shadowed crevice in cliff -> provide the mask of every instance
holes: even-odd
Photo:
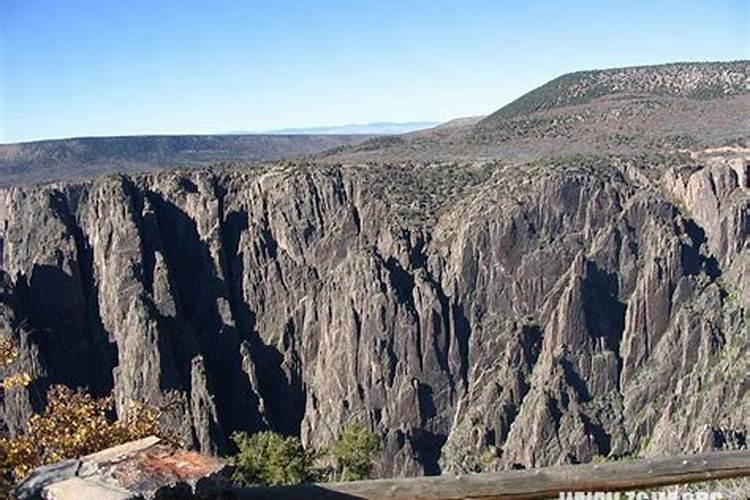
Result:
[[[594,439],[599,455],[604,456],[610,455],[611,447],[611,436],[606,431],[602,425],[594,421],[586,415],[582,414],[581,416],[584,426],[584,431]]]
[[[0,279],[7,282],[0,284],[0,309],[4,306],[9,308],[13,315],[11,324],[12,338],[18,347],[19,359],[17,369],[33,375],[33,379],[26,389],[31,407],[31,411],[37,413],[42,412],[46,404],[46,391],[51,384],[47,372],[48,365],[44,348],[47,335],[34,329],[29,320],[26,305],[29,299],[29,289],[26,275],[20,274],[14,284],[4,272],[0,269]],[[31,416],[29,408],[18,404],[12,399],[6,397],[3,402],[5,418],[9,417],[20,424],[16,429],[22,428]],[[34,363],[42,371],[33,370]],[[14,430],[11,425],[10,433],[14,434]]]
[[[73,388],[87,388],[92,386],[93,368],[90,342],[79,334],[86,328],[81,312],[84,310],[78,300],[80,292],[77,281],[61,269],[55,266],[34,264],[29,281],[23,276],[17,277],[16,286],[17,297],[24,313],[39,342],[38,346],[46,361],[45,366],[50,384],[63,384]]]
[[[566,358],[560,358],[559,363],[562,368],[565,382],[575,390],[580,402],[586,402],[591,401],[592,397],[587,384],[581,377],[570,360]]]
[[[706,256],[701,251],[708,243],[705,230],[701,227],[692,219],[684,219],[685,224],[685,228],[692,242],[692,245],[681,244],[681,263],[684,270],[687,275],[696,275],[704,271],[713,281],[721,275],[721,270],[717,259],[713,256]]]
[[[249,379],[244,373],[240,345],[245,336],[234,324],[225,324],[216,304],[223,298],[230,303],[230,314],[239,310],[233,306],[229,291],[232,283],[226,283],[217,275],[208,246],[200,237],[196,223],[190,216],[174,204],[151,192],[146,195],[155,210],[160,233],[165,242],[165,258],[168,272],[176,287],[177,320],[163,323],[165,329],[170,332],[172,348],[184,341],[189,347],[194,341],[196,348],[174,348],[180,373],[184,380],[180,386],[189,388],[192,358],[199,353],[204,357],[207,372],[216,380],[223,381],[212,385],[221,426],[229,433],[239,430],[256,431],[262,428],[262,417],[258,414],[259,403],[253,394]]]
[[[171,390],[190,391],[191,359],[203,350],[199,342],[196,330],[195,317],[203,312],[192,306],[199,300],[193,292],[192,287],[201,284],[193,284],[191,278],[199,279],[201,273],[191,272],[190,267],[202,267],[202,263],[195,254],[186,252],[186,247],[199,244],[194,222],[191,229],[189,218],[177,208],[163,200],[155,193],[142,193],[133,186],[131,196],[134,206],[134,218],[142,240],[142,252],[143,266],[141,278],[146,289],[154,295],[154,278],[155,252],[160,250],[159,239],[169,243],[163,248],[167,278],[174,286],[168,290],[174,301],[174,315],[163,314],[150,297],[148,301],[150,308],[149,314],[156,320],[159,333],[159,357],[165,365],[174,369],[160,377],[160,388],[165,391]],[[142,217],[143,207],[146,203],[152,210]],[[191,266],[190,260],[196,258]]]
[[[284,327],[281,340],[282,352],[278,347],[265,343],[256,331],[252,343],[254,350],[260,391],[263,397],[267,415],[273,429],[286,435],[300,436],[306,406],[307,396],[301,374],[301,362],[296,351],[295,341],[298,337],[297,326],[293,319],[289,318]]]
[[[217,307],[217,299],[222,296],[223,283],[214,270],[208,245],[200,238],[195,221],[180,208],[153,192],[147,192],[146,196],[156,211],[159,229],[163,239],[169,243],[165,249],[165,255],[170,273],[178,289],[177,299],[180,313],[194,327],[201,350],[205,352],[209,350],[213,342],[213,338],[222,323]]]
[[[407,436],[412,448],[415,452],[417,461],[423,466],[425,475],[440,475],[441,471],[439,462],[443,446],[447,439],[446,435],[437,433],[423,429],[412,429]]]
[[[409,242],[409,258],[412,268],[417,269],[426,267],[428,258],[427,253],[425,235],[420,233],[416,235],[414,243],[411,240],[411,233],[407,231],[405,239]],[[427,237],[429,238],[429,233],[427,233]]]
[[[118,361],[118,348],[116,342],[112,341],[102,322],[99,306],[98,290],[96,284],[94,275],[93,250],[84,235],[82,230],[78,225],[74,225],[72,231],[75,241],[77,250],[83,296],[85,305],[87,322],[93,357],[91,392],[96,396],[105,396],[111,393],[114,387],[113,371]]]
[[[586,331],[595,338],[601,338],[609,350],[618,354],[625,325],[625,318],[626,306],[619,298],[619,290],[618,277],[616,273],[609,273],[599,267],[595,262],[587,261],[586,265],[585,278],[582,289]]]
[[[179,289],[174,278],[177,272],[167,254],[162,236],[157,210],[152,201],[159,196],[141,190],[131,179],[122,177],[122,190],[126,194],[131,218],[137,229],[140,240],[141,265],[134,269],[137,278],[148,294],[141,299],[148,311],[148,316],[156,322],[158,334],[157,345],[160,366],[164,366],[159,372],[159,388],[166,393],[173,390],[190,393],[190,370],[191,360],[200,352],[192,326],[183,317]],[[156,286],[156,261],[157,251],[164,257],[165,275],[161,277],[168,283],[167,290],[161,290],[169,297],[158,297]],[[169,311],[165,311],[164,305],[156,302],[160,299],[170,304]]]
[[[250,310],[243,297],[242,281],[244,273],[244,264],[239,249],[240,240],[243,232],[248,229],[248,213],[244,211],[236,211],[224,214],[223,200],[219,206],[220,213],[223,256],[222,263],[224,267],[223,273],[227,282],[227,290],[230,308],[232,315],[241,331],[250,332],[254,327],[255,319],[254,315]]]
[[[526,324],[521,326],[520,333],[513,348],[520,348],[521,359],[516,362],[511,361],[510,368],[512,372],[507,374],[510,378],[515,378],[514,383],[508,384],[518,390],[512,393],[504,414],[500,414],[496,444],[500,445],[504,442],[513,424],[516,419],[525,400],[531,389],[531,380],[532,374],[539,360],[542,351],[543,329],[537,324]]]
[[[150,315],[156,319],[158,331],[158,353],[161,367],[159,375],[160,387],[162,391],[176,390],[185,391],[190,391],[190,371],[185,369],[190,365],[191,360],[199,353],[192,335],[187,335],[191,326],[175,317],[161,315],[153,304],[149,303],[150,309]]]
[[[451,330],[451,311],[450,300],[444,292],[440,283],[430,273],[425,267],[426,272],[421,277],[430,285],[440,305],[440,313],[432,316],[432,329],[431,334],[433,349],[435,353],[438,364],[441,369],[448,377],[452,392],[455,391],[455,376],[450,366],[448,349],[449,343],[449,337]],[[417,262],[421,261],[417,257]],[[426,260],[422,264],[426,265]]]
[[[421,326],[419,315],[414,302],[414,291],[415,283],[414,276],[404,268],[398,260],[392,256],[384,258],[376,251],[375,255],[383,262],[383,266],[387,269],[389,279],[391,286],[395,293],[397,304],[403,306],[411,315],[414,321],[413,325],[415,336],[415,348],[419,365],[420,372],[424,366],[423,339],[423,335],[432,333],[433,341],[437,339],[438,329],[434,332],[423,332]],[[436,347],[436,354],[439,360],[445,357],[445,353]]]
[[[243,280],[245,272],[243,255],[240,251],[240,241],[243,233],[249,229],[248,213],[244,211],[234,211],[223,215],[221,231],[224,260],[224,275],[226,279],[230,309],[237,325],[237,333],[241,341],[247,341],[255,368],[255,375],[258,381],[258,391],[263,401],[268,422],[276,431],[289,435],[300,435],[305,406],[305,394],[300,377],[295,373],[287,374],[283,368],[284,356],[275,346],[267,345],[256,330],[256,316],[244,299]],[[265,228],[260,234],[265,243],[263,252],[267,258],[276,259],[276,244],[269,229]],[[294,323],[287,323],[283,337],[288,338],[296,334]],[[254,422],[252,430],[260,430],[259,423]],[[256,406],[259,403],[254,396],[248,395]],[[220,205],[220,213],[223,213],[223,201]]]
[[[351,209],[352,219],[355,225],[356,229],[358,235],[361,234],[362,228],[362,223],[359,210],[355,203],[351,202]]]
[[[245,210],[226,211],[226,201],[227,189],[215,176],[212,181],[213,191],[218,203],[218,218],[221,242],[220,261],[230,313],[234,322],[234,327],[225,326],[224,333],[233,339],[232,343],[236,342],[248,350],[253,363],[252,369],[255,373],[245,373],[248,368],[235,357],[233,350],[224,350],[225,363],[241,373],[245,379],[238,388],[241,393],[239,397],[247,407],[244,416],[236,415],[233,424],[234,429],[252,432],[268,429],[268,416],[259,412],[261,407],[266,408],[262,388],[264,384],[264,375],[258,367],[258,343],[263,344],[255,330],[256,316],[244,299],[243,281],[245,273],[244,261],[240,246],[243,233],[249,229],[249,213]],[[269,231],[263,234],[272,242],[272,247],[269,251],[276,257],[276,243]],[[246,380],[253,375],[257,379],[258,387],[253,388]],[[266,202],[264,198],[264,212]]]
[[[88,380],[85,387],[97,396],[104,396],[110,393],[114,386],[113,370],[117,364],[118,352],[116,344],[110,340],[110,336],[103,326],[99,308],[98,293],[94,276],[93,251],[70,206],[70,201],[66,195],[57,191],[51,194],[50,207],[55,214],[63,223],[74,242],[76,251],[75,260],[69,264],[75,274],[67,278],[58,262],[57,272],[52,269],[40,270],[41,274],[50,273],[49,277],[40,276],[42,283],[48,279],[59,287],[48,290],[51,295],[47,301],[73,301],[70,308],[81,308],[76,312],[71,310],[66,313],[70,320],[52,328],[78,329],[78,331],[69,331],[70,338],[77,337],[88,345],[77,350],[79,354],[87,353],[86,358],[79,358],[76,369],[88,373],[84,375]],[[67,293],[57,294],[53,291],[67,290]],[[77,376],[68,380],[80,380]]]
[[[398,260],[391,256],[383,261],[386,268],[389,272],[391,283],[399,303],[407,306],[410,310],[414,311],[414,299],[413,294],[415,282],[413,276],[403,268]]]
[[[464,313],[464,307],[460,304],[454,303],[452,307],[453,326],[459,353],[460,365],[458,369],[463,385],[465,391],[468,386],[469,348],[469,343],[471,332],[471,327],[469,322]]]
[[[417,382],[417,398],[419,405],[419,414],[421,421],[421,425],[424,426],[433,418],[437,415],[437,409],[433,397],[433,389],[429,385]]]
[[[620,300],[619,280],[617,273],[604,271],[595,261],[586,261],[584,278],[581,286],[582,304],[585,329],[590,337],[587,356],[591,357],[606,350],[612,358],[614,374],[602,369],[595,373],[592,366],[592,375],[613,385],[619,387],[623,363],[621,352],[621,345],[625,328],[626,304]],[[561,360],[566,380],[577,392],[582,401],[589,401],[598,394],[591,394],[598,389],[590,387],[594,380],[584,380],[577,370],[585,369],[575,361],[569,362],[580,354],[572,351],[569,358]]]
[[[295,373],[286,373],[282,367],[284,360],[283,354],[274,346],[264,344],[258,335],[253,335],[251,342],[253,358],[256,366],[260,393],[263,399],[269,423],[275,431],[287,435],[299,436],[301,432],[301,424],[303,419],[306,402],[306,397],[301,380]]]
[[[561,392],[559,400],[558,398],[547,395],[546,402],[546,408],[552,420],[555,429],[555,433],[557,433],[560,427],[563,416],[567,409],[569,400],[566,392]]]
[[[383,258],[376,250],[375,255],[383,262],[383,266],[388,270],[388,278],[389,278],[399,304],[406,306],[407,309],[413,313],[416,319],[417,312],[414,306],[414,276],[401,266],[401,263],[394,257]]]
[[[95,282],[93,270],[93,251],[79,230],[76,240],[79,254],[84,297],[87,314],[87,321],[92,344],[94,366],[92,368],[92,393],[97,396],[105,396],[112,392],[114,385],[113,371],[118,361],[118,348],[116,342],[112,341],[102,322],[99,307],[98,291]]]
[[[520,337],[522,350],[524,358],[524,373],[529,376],[537,362],[541,353],[543,334],[543,330],[539,325],[533,324],[526,324],[521,327]]]

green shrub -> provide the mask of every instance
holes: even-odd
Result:
[[[235,433],[232,438],[239,450],[232,461],[235,468],[232,479],[237,483],[243,486],[258,485],[268,486],[283,485],[294,485],[302,483],[315,481],[317,476],[314,464],[318,454],[313,451],[306,450],[299,439],[295,437],[285,437],[275,433],[266,431],[257,433],[250,437],[245,433]]]
[[[360,425],[351,425],[346,427],[341,436],[330,445],[329,452],[331,458],[335,464],[335,469],[333,480],[346,481],[360,480],[369,478],[375,455],[382,447],[378,436]]]
[[[239,450],[232,460],[234,468],[232,480],[240,486],[269,486],[292,485],[323,480],[338,481],[347,481],[360,480],[369,478],[375,456],[381,447],[379,436],[360,425],[351,425],[345,428],[341,436],[330,444],[325,452],[305,448],[297,437],[287,437],[271,432],[260,432],[249,436],[245,433],[235,433],[232,438]]]

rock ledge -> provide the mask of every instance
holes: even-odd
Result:
[[[143,439],[107,449],[78,459],[68,460],[36,469],[16,490],[17,497],[22,500],[41,499],[68,500],[111,500],[169,498],[213,498],[227,486],[224,463],[218,459],[193,452],[176,449],[155,437],[148,437]]]

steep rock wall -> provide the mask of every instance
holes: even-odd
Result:
[[[61,383],[115,395],[119,411],[125,412],[133,399],[164,406],[166,423],[203,452],[224,452],[232,431],[267,429],[301,436],[306,443],[322,445],[354,419],[381,433],[386,447],[375,472],[382,475],[431,473],[587,461],[593,457],[741,446],[748,432],[747,300],[748,194],[744,159],[719,159],[645,175],[619,166],[494,166],[486,181],[445,204],[428,225],[400,221],[390,203],[353,167],[274,167],[252,171],[202,171],[104,178],[95,182],[0,190],[0,223],[4,269],[10,278],[4,330],[17,337],[38,381],[27,391],[16,391],[5,400],[5,421],[17,430],[48,384]]]

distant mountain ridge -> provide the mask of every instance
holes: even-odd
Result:
[[[331,148],[360,142],[371,136],[365,135],[271,135],[254,134],[250,135],[202,135],[95,137],[40,141],[14,144],[0,144],[0,186],[13,184],[62,180],[84,179],[107,173],[121,173],[162,170],[171,168],[186,167],[194,168],[221,162],[253,162],[308,155]]]
[[[287,128],[264,131],[263,134],[289,134],[293,135],[300,134],[306,135],[311,134],[352,134],[387,135],[400,134],[432,128],[440,125],[440,122],[424,121],[416,122],[377,122],[362,124],[350,124],[334,126],[305,127],[301,128]]]

